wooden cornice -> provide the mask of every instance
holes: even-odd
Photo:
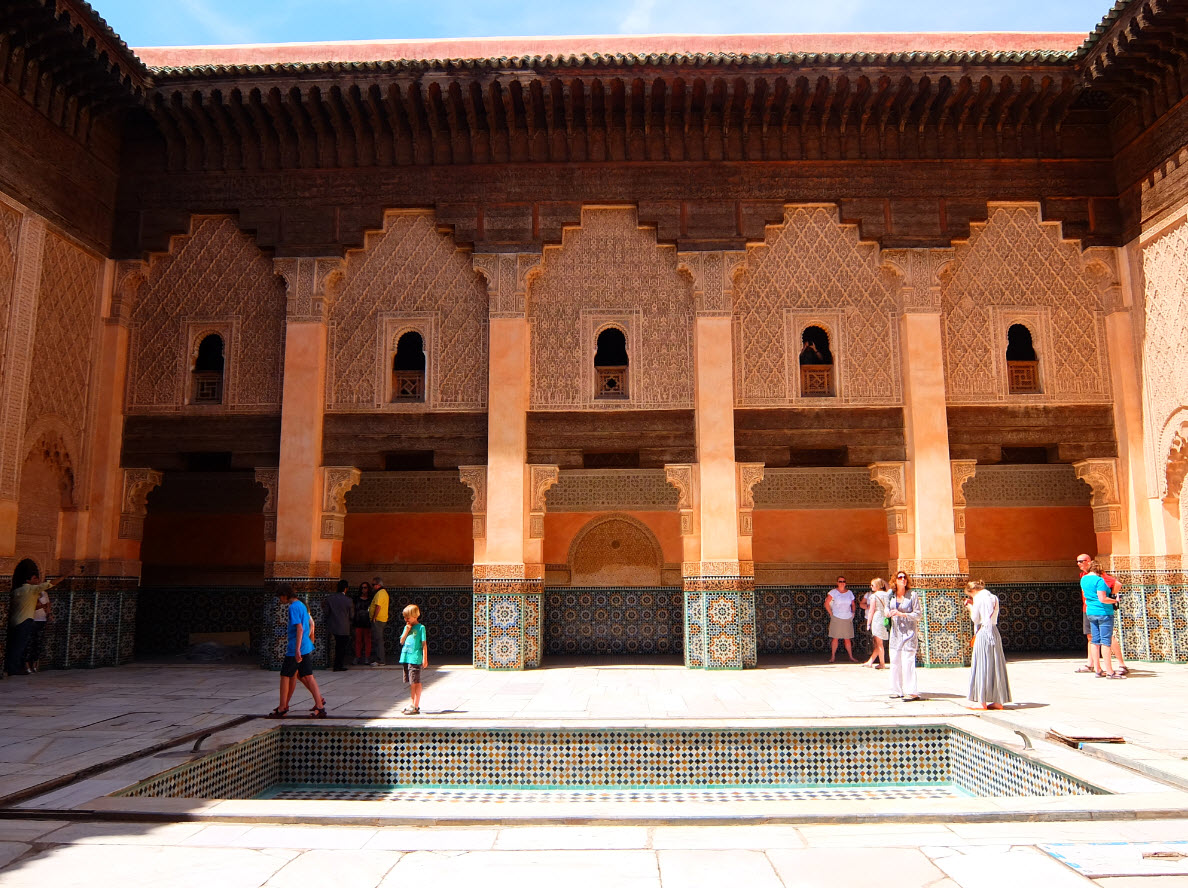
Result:
[[[704,160],[822,160],[1061,157],[1066,153],[1061,131],[1071,111],[1085,108],[1086,86],[1071,65],[1002,66],[996,65],[923,68],[907,65],[665,70],[663,66],[586,70],[396,74],[354,70],[301,75],[169,77],[153,88],[146,103],[167,144],[169,170],[191,171],[517,162]]]

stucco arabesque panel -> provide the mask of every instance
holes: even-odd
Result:
[[[172,238],[168,252],[151,256],[141,284],[134,289],[135,305],[120,307],[129,314],[131,333],[129,379],[126,403],[129,413],[210,412],[279,412],[281,399],[286,301],[285,282],[275,274],[273,264],[229,216],[195,216],[188,234]],[[212,319],[235,326],[234,343],[225,343],[224,404],[185,407],[194,344],[188,341],[192,323]]]
[[[86,457],[82,450],[94,392],[92,382],[98,347],[99,300],[102,264],[100,259],[51,231],[47,233],[37,304],[37,325],[32,354],[25,428],[26,439],[37,436],[41,427],[57,426],[71,449],[70,456],[78,472],[75,481],[77,495],[86,490]]]
[[[1188,421],[1188,375],[1188,220],[1142,246],[1145,326],[1142,338],[1146,424],[1145,433],[1158,492],[1163,499],[1178,492],[1168,490],[1166,470],[1175,437]]]
[[[1104,324],[1107,294],[1115,283],[1113,272],[1082,252],[1078,242],[1062,239],[1060,224],[1042,222],[1038,204],[992,205],[985,223],[973,223],[969,239],[955,244],[956,257],[941,281],[941,307],[948,403],[967,404],[1007,401],[1005,350],[1007,329],[1012,322],[1037,323],[1041,329],[1032,329],[1041,369],[1043,394],[1026,398],[1041,403],[1108,403],[1111,397]]]
[[[401,406],[391,404],[382,381],[391,368],[388,344],[381,339],[394,332],[390,321],[409,321],[412,330],[416,318],[432,312],[432,342],[425,340],[436,351],[427,358],[436,372],[428,379],[433,389],[427,393],[426,405],[442,410],[474,410],[486,407],[487,381],[488,293],[484,278],[473,268],[470,256],[439,230],[430,211],[391,211],[385,214],[383,231],[368,233],[363,249],[350,252],[338,293],[330,312],[330,362],[327,392],[328,408],[341,411],[399,410]]]
[[[860,241],[857,226],[840,224],[835,205],[787,206],[782,224],[768,227],[764,242],[747,247],[746,260],[737,273],[734,295],[734,321],[736,377],[736,403],[740,406],[773,406],[800,403],[792,374],[798,373],[799,344],[791,327],[812,322],[816,312],[829,328],[840,327],[832,338],[839,397],[807,399],[815,406],[848,405],[893,405],[901,403],[902,391],[898,361],[896,273],[880,264],[878,245]]]
[[[588,409],[646,409],[687,408],[693,405],[692,326],[694,311],[692,287],[688,274],[680,272],[675,248],[657,243],[654,229],[640,226],[634,208],[584,207],[581,226],[564,230],[561,245],[546,246],[539,270],[528,280],[527,311],[532,333],[532,410]],[[631,319],[633,352],[630,356],[630,399],[622,402],[595,400],[592,378],[585,364],[592,364],[591,344],[582,341],[594,332],[593,318],[613,316],[618,312]],[[591,322],[583,321],[583,308]]]

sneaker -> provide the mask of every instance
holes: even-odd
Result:
[[[381,665],[378,661],[372,661],[369,665],[372,667],[377,667]]]

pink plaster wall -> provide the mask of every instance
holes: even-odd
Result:
[[[753,512],[753,554],[755,562],[876,562],[889,560],[890,554],[885,515],[883,509],[863,509],[859,510],[757,510]]]
[[[341,561],[351,564],[472,564],[473,558],[472,518],[469,513],[429,514],[400,513],[396,514],[346,514]]]
[[[1089,506],[1063,507],[996,508],[989,507],[966,508],[966,548],[968,559],[977,562],[1030,561],[1075,561],[1076,555],[1082,552],[1097,553],[1097,539],[1093,529],[1093,515]]]

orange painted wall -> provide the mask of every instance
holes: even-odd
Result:
[[[211,514],[161,513],[153,514],[151,510],[145,521],[141,556],[143,563],[151,565],[178,565],[224,567],[262,566],[264,561],[264,518],[262,514]]]
[[[545,513],[544,560],[550,564],[563,564],[568,562],[570,545],[579,531],[591,520],[608,516],[603,512]],[[680,563],[682,559],[682,548],[679,513],[671,512],[625,512],[649,528],[659,541],[665,563]]]
[[[472,564],[474,555],[471,514],[467,513],[424,514],[418,513],[383,514],[370,513],[353,515],[348,513],[345,520],[345,530],[342,551],[342,562],[350,564],[373,563],[420,564]]]
[[[862,509],[858,510],[757,510],[753,512],[753,557],[756,562],[872,562],[887,561],[891,556],[883,509]]]
[[[966,508],[966,545],[968,559],[976,562],[1069,560],[1070,565],[1081,551],[1095,554],[1097,545],[1091,509],[1087,507]]]

